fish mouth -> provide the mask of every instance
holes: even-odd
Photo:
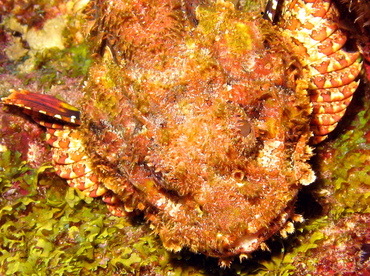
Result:
[[[240,256],[246,256],[251,253],[259,249],[266,250],[266,245],[262,247],[262,244],[274,235],[274,234],[278,233],[279,229],[283,229],[290,221],[295,215],[294,211],[294,207],[296,200],[296,198],[290,202],[287,207],[282,210],[280,214],[266,227],[257,231],[259,232],[252,233],[248,233],[235,240],[235,242],[227,249],[223,252],[213,257],[219,257],[221,262],[224,258],[226,260],[231,257]]]

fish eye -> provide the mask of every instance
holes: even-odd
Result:
[[[247,120],[242,120],[238,121],[238,127],[240,130],[240,134],[245,137],[247,137],[251,134],[252,130],[252,127],[251,123]]]

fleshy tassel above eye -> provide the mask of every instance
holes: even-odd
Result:
[[[34,93],[27,90],[20,89],[18,90],[10,90],[11,94],[7,97],[2,98],[1,100],[3,104],[17,106],[23,108],[25,113],[32,116],[36,122],[47,127],[60,128],[55,126],[59,125],[48,121],[40,119],[40,114],[44,115],[45,118],[50,117],[51,121],[54,119],[70,124],[76,125],[77,126],[81,124],[80,117],[80,111],[76,108],[69,104],[53,96],[42,94]],[[48,124],[53,124],[53,126],[49,126]]]

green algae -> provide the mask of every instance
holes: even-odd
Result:
[[[92,60],[90,56],[89,47],[87,44],[81,44],[76,46],[67,48],[62,50],[55,48],[44,50],[35,54],[33,58],[33,65],[38,73],[38,75],[20,73],[20,77],[24,79],[24,83],[27,84],[36,81],[47,90],[54,85],[64,83],[61,80],[61,76],[68,76],[74,78],[82,77],[86,75],[91,64]]]
[[[336,200],[336,204],[332,206],[331,213],[334,217],[338,218],[348,213],[370,213],[370,159],[370,141],[366,136],[370,131],[370,109],[368,101],[364,100],[364,110],[360,111],[351,124],[350,129],[337,139],[324,151],[332,153],[330,159],[325,162],[320,162],[320,173],[331,171],[331,177],[325,181],[323,187],[332,191],[333,195]]]
[[[70,188],[65,182],[49,172],[45,172],[50,166],[34,169],[29,166],[21,158],[20,154],[7,151],[0,154],[0,181],[1,185],[0,216],[0,275],[82,275],[97,275],[106,274],[108,270],[114,273],[128,273],[138,270],[149,265],[161,269],[167,265],[170,260],[170,254],[164,249],[159,247],[155,236],[145,233],[146,229],[137,231],[136,237],[130,236],[132,225],[125,219],[106,216],[107,212],[106,207],[100,201],[84,196],[80,191]],[[139,225],[137,229],[143,228]]]
[[[101,201],[87,197],[80,191],[70,187],[50,170],[50,166],[44,166],[38,169],[30,168],[18,152],[5,151],[0,154],[0,187],[1,191],[0,204],[0,275],[136,275],[140,273],[154,275],[205,275],[191,266],[182,266],[171,262],[183,259],[181,255],[172,254],[163,248],[156,236],[152,234],[147,225],[138,220],[133,220],[109,216],[109,212]]]

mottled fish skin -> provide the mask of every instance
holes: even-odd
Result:
[[[53,148],[53,163],[57,174],[74,187],[91,197],[101,197],[113,215],[123,216],[142,212],[167,249],[177,251],[185,247],[195,252],[219,258],[221,265],[228,265],[235,256],[242,258],[259,248],[266,249],[265,241],[279,231],[283,237],[294,231],[293,222],[301,219],[293,210],[300,186],[312,183],[316,177],[307,161],[313,156],[309,144],[321,142],[335,127],[343,115],[358,85],[357,77],[361,68],[359,52],[347,52],[344,47],[347,37],[338,25],[338,12],[332,1],[285,1],[269,6],[281,9],[278,13],[269,13],[266,20],[259,16],[240,11],[230,2],[201,0],[193,1],[138,1],[134,3],[122,1],[98,1],[95,23],[90,33],[94,48],[101,56],[90,69],[89,78],[83,90],[84,96],[78,110],[59,100],[25,91],[13,91],[9,97],[1,99],[4,104],[21,106],[39,123],[47,128],[47,142]],[[41,101],[49,101],[47,113],[41,109]],[[38,118],[37,111],[46,116]]]

